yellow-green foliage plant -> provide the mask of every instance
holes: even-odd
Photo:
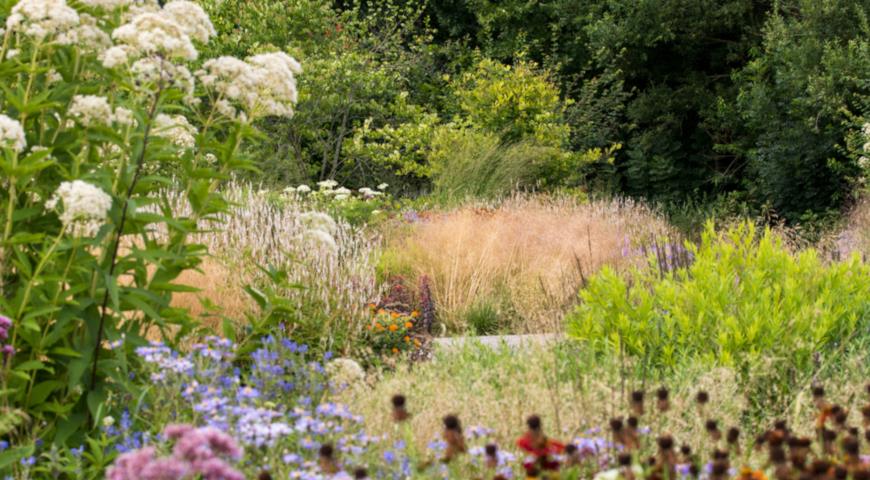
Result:
[[[716,232],[709,223],[698,245],[687,245],[695,259],[689,267],[665,274],[654,267],[634,270],[626,278],[607,267],[595,275],[580,294],[582,302],[567,319],[569,334],[598,351],[617,351],[646,360],[653,367],[672,368],[685,361],[749,368],[767,358],[776,358],[797,373],[809,373],[818,362],[831,358],[832,354],[847,348],[850,343],[870,337],[870,268],[855,256],[841,262],[826,264],[813,249],[790,253],[778,237],[767,230],[759,235],[751,224],[745,223]]]

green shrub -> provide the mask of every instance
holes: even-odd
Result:
[[[841,263],[824,264],[813,249],[794,254],[784,249],[782,241],[768,231],[759,237],[751,224],[745,223],[718,233],[708,224],[699,245],[687,245],[695,260],[690,267],[665,275],[654,268],[636,269],[625,279],[608,267],[592,278],[581,294],[582,303],[567,320],[570,335],[584,342],[597,351],[615,350],[644,359],[652,366],[670,368],[687,361],[747,368],[764,357],[777,358],[801,372],[812,370],[815,355],[828,353],[844,347],[853,339],[867,336],[870,323],[870,268],[855,257]]]

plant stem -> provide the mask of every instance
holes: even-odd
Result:
[[[139,179],[143,166],[151,129],[160,99],[162,88],[158,88],[149,112],[148,120],[144,128],[142,148],[137,159],[135,172],[125,195],[121,216],[116,230],[112,248],[108,274],[109,281],[114,274],[121,240],[128,213],[129,203]],[[101,303],[100,316],[93,353],[93,361],[90,380],[90,389],[94,390],[96,383],[97,369],[109,299],[109,289],[107,284],[106,289]]]

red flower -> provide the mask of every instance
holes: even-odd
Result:
[[[538,470],[558,470],[560,463],[551,456],[560,454],[564,451],[565,445],[558,441],[552,440],[530,431],[525,433],[517,442],[517,446],[522,450],[532,456],[524,462],[524,467],[527,471]]]

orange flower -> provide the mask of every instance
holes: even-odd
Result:
[[[413,323],[409,321],[404,324],[405,328],[409,329],[413,327]]]
[[[381,324],[376,322],[375,325],[375,330],[378,331],[383,331],[384,329],[384,328]]]
[[[399,317],[400,316],[398,312],[391,312],[391,318],[393,318],[394,319]]]
[[[392,332],[396,332],[394,331],[398,330],[398,326],[394,324],[390,324],[392,325],[389,325],[389,330]]]
[[[412,310],[411,317],[413,318],[417,318],[419,316],[419,312],[415,310],[413,312]]]
[[[398,349],[394,347],[393,349],[392,347],[392,353],[394,354],[398,354],[399,350]]]
[[[378,315],[386,313],[386,310],[382,308],[377,311]]]
[[[410,337],[405,335],[404,340],[406,343],[410,343]]]

